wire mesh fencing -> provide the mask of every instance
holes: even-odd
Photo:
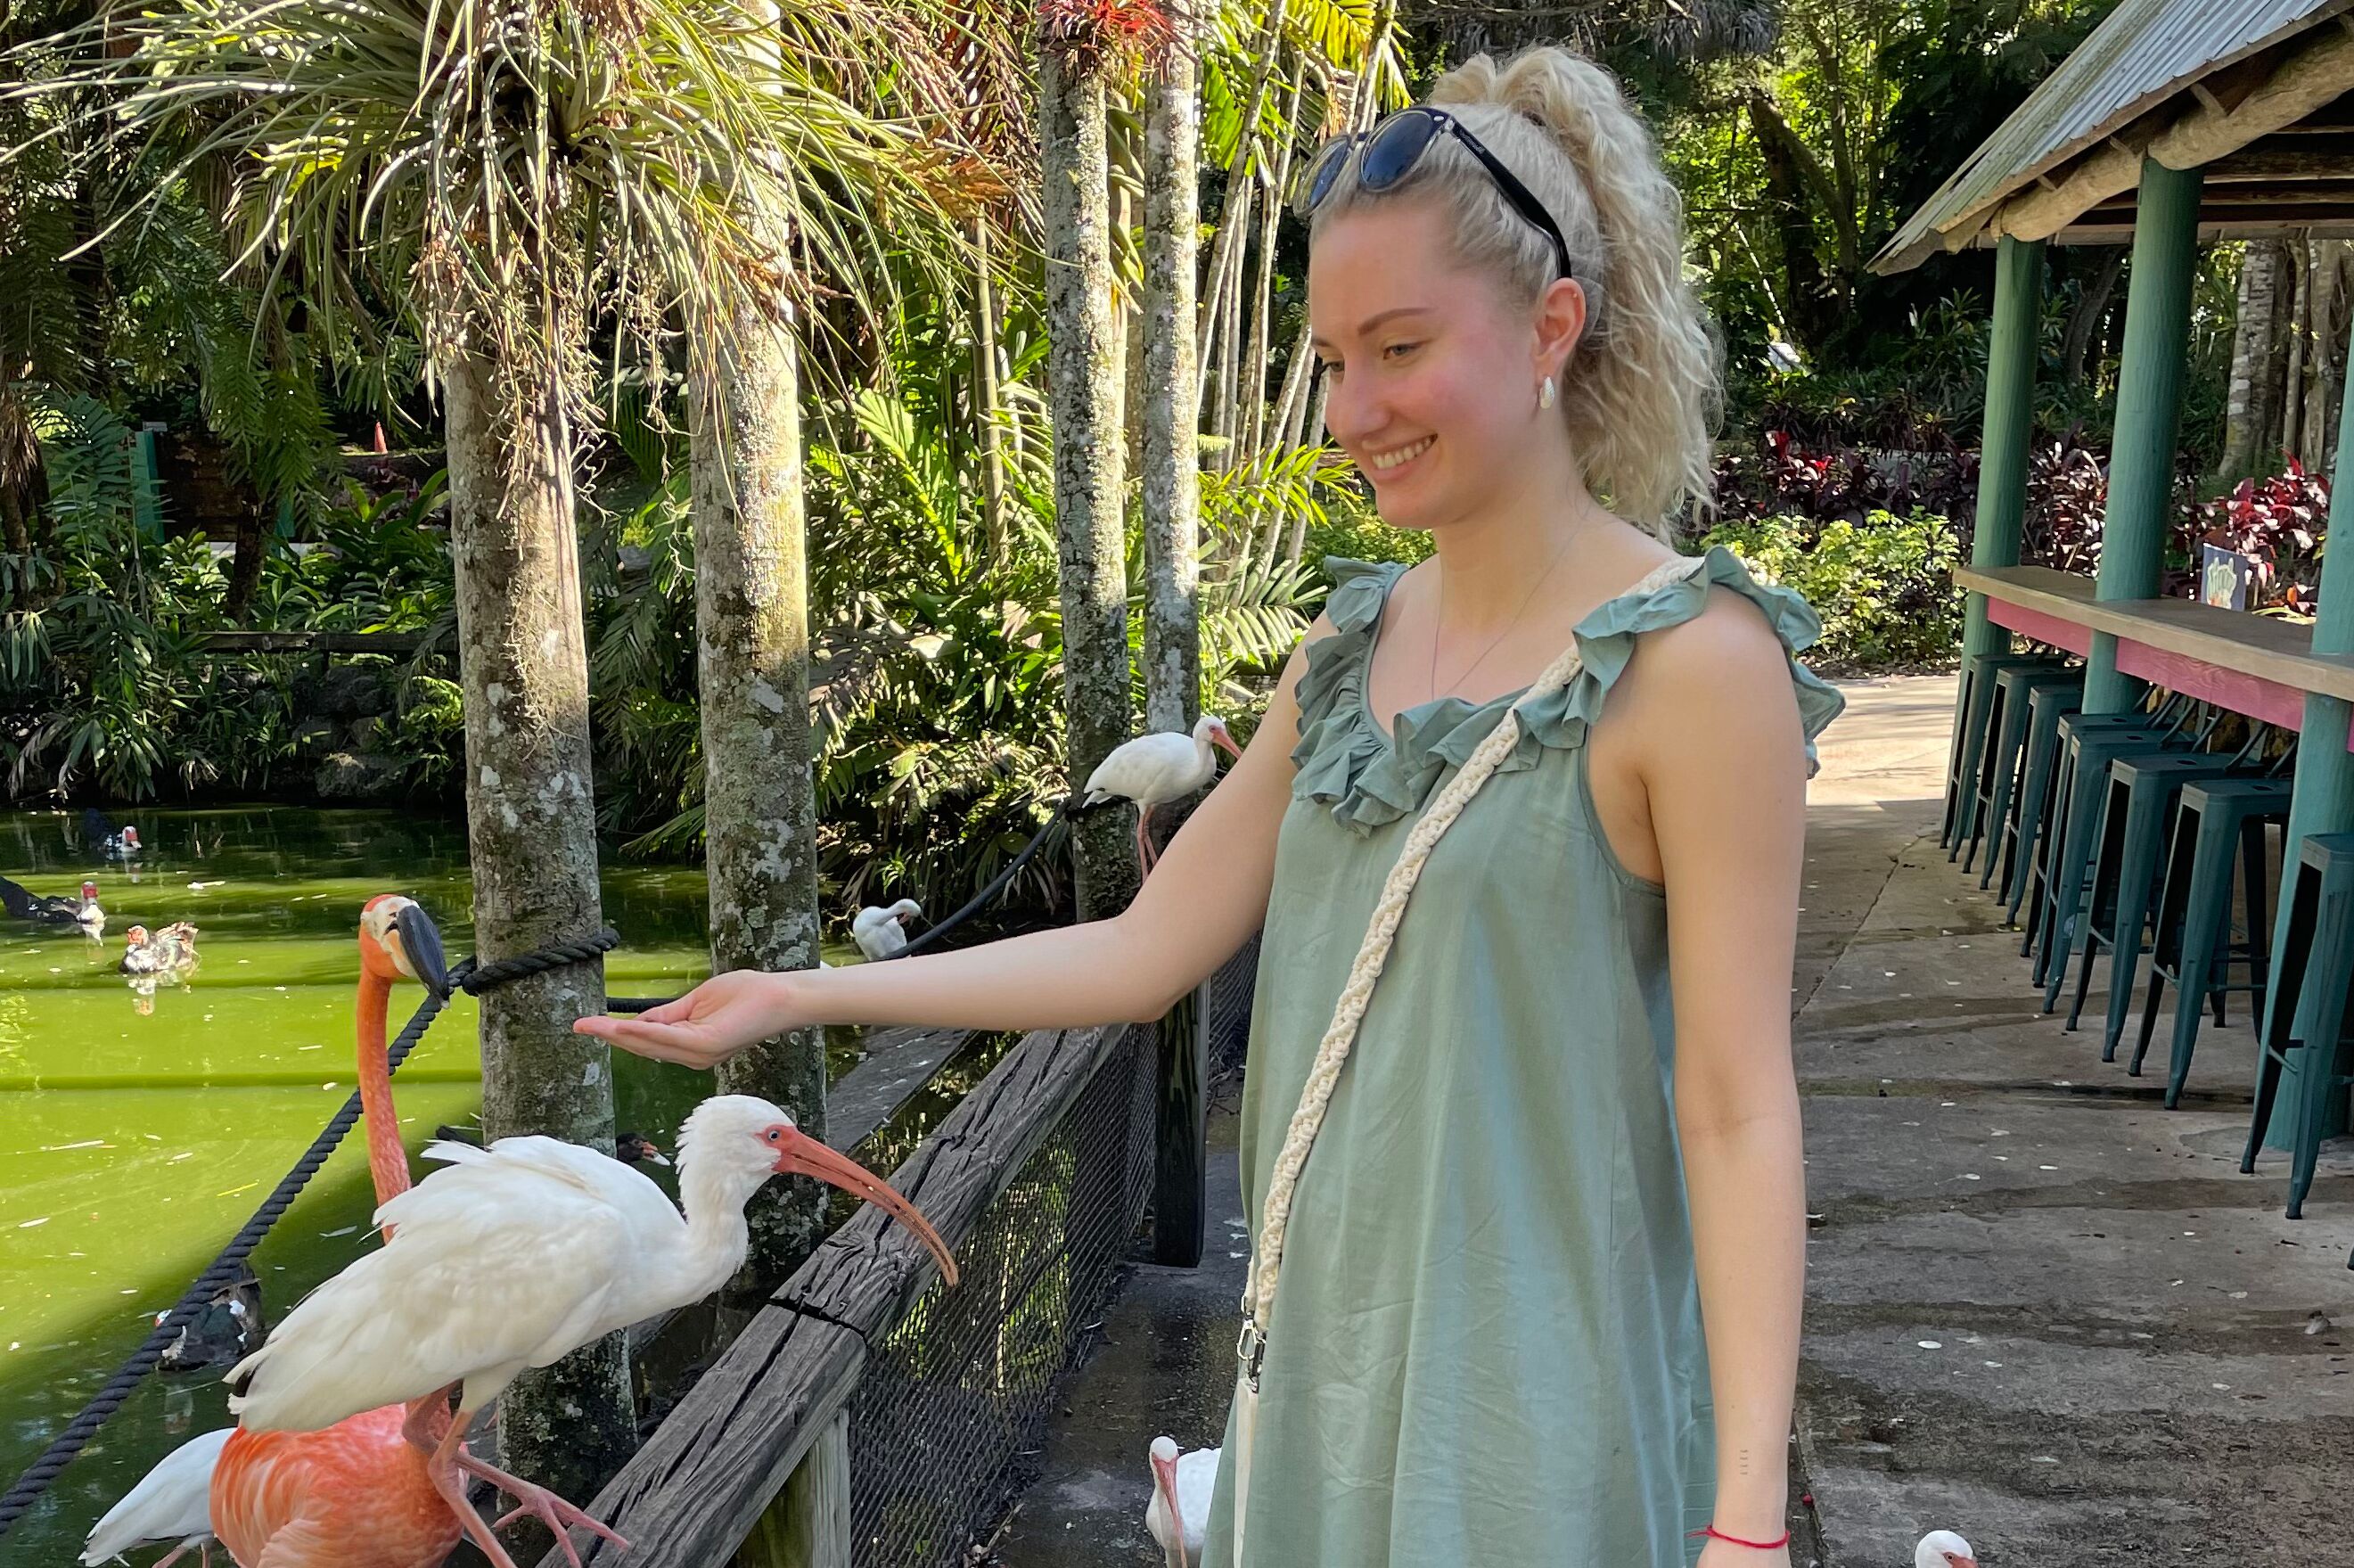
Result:
[[[853,1562],[862,1568],[937,1568],[967,1562],[967,1548],[1027,1483],[1045,1432],[1057,1380],[1084,1358],[1133,1242],[1152,1189],[1157,1085],[1152,1031],[1131,1029],[988,1208],[958,1253],[964,1280],[955,1291],[928,1287],[891,1331],[872,1342],[849,1422]]]
[[[1206,1070],[1213,1079],[1240,1067],[1246,1058],[1261,940],[1256,934],[1204,985],[1204,1027],[1206,1047]]]

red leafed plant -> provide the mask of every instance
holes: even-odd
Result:
[[[2319,569],[2319,543],[2327,528],[2330,501],[2329,481],[2290,458],[2285,473],[2262,479],[2244,479],[2227,495],[2201,502],[2190,508],[2181,542],[2188,574],[2196,570],[2200,544],[2211,544],[2251,556],[2257,565],[2257,589],[2252,608],[2279,608],[2308,615],[2313,609]]]
[[[1176,43],[1176,31],[1169,8],[1160,0],[1041,0],[1038,15],[1043,40],[1061,53],[1072,69],[1084,71],[1126,67],[1157,60]]]

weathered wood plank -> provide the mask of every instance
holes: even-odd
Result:
[[[626,1554],[599,1541],[582,1550],[589,1568],[705,1568],[728,1559],[853,1390],[864,1366],[866,1340],[894,1325],[937,1272],[927,1252],[878,1210],[867,1207],[829,1237],[701,1378],[589,1510],[632,1543]],[[920,1206],[952,1250],[960,1245],[1105,1063],[1128,1045],[1129,1025],[1036,1033],[1023,1038],[893,1176],[893,1184]],[[539,1568],[559,1568],[564,1557],[552,1550]]]
[[[827,1142],[838,1150],[850,1150],[888,1120],[905,1102],[924,1088],[939,1067],[974,1038],[977,1032],[961,1029],[904,1028],[879,1032],[866,1040],[867,1057],[829,1087],[827,1098]]]
[[[734,1568],[852,1568],[849,1414],[838,1411],[756,1524],[755,1530],[735,1554]]]

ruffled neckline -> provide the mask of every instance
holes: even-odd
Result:
[[[1300,711],[1299,738],[1292,752],[1295,798],[1327,802],[1335,820],[1361,835],[1418,810],[1442,776],[1463,764],[1527,687],[1477,703],[1450,694],[1394,715],[1392,731],[1385,735],[1371,710],[1365,677],[1387,596],[1406,565],[1331,557],[1324,564],[1334,587],[1324,610],[1335,630],[1310,645],[1297,692]],[[1584,667],[1567,685],[1525,703],[1518,742],[1498,771],[1515,772],[1536,767],[1548,752],[1580,747],[1608,691],[1631,658],[1637,636],[1688,620],[1704,609],[1711,586],[1723,585],[1760,606],[1785,648],[1797,692],[1811,777],[1817,764],[1814,738],[1845,705],[1842,695],[1795,660],[1821,635],[1819,620],[1796,591],[1756,581],[1733,552],[1717,546],[1666,583],[1630,590],[1596,607],[1574,629]]]

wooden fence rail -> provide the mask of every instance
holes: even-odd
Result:
[[[928,1252],[871,1206],[836,1231],[756,1316],[590,1507],[632,1545],[626,1553],[598,1542],[582,1551],[591,1568],[707,1568],[728,1562],[790,1479],[807,1512],[759,1531],[772,1547],[813,1568],[844,1568],[847,1436],[842,1415],[866,1364],[868,1346],[897,1324],[937,1273]],[[1034,1033],[1023,1039],[897,1171],[892,1183],[922,1208],[953,1251],[960,1246],[1105,1065],[1136,1045],[1129,1032],[1154,1025],[1122,1025]],[[565,1556],[551,1550],[540,1568],[560,1568]],[[814,1469],[795,1479],[814,1453]]]

